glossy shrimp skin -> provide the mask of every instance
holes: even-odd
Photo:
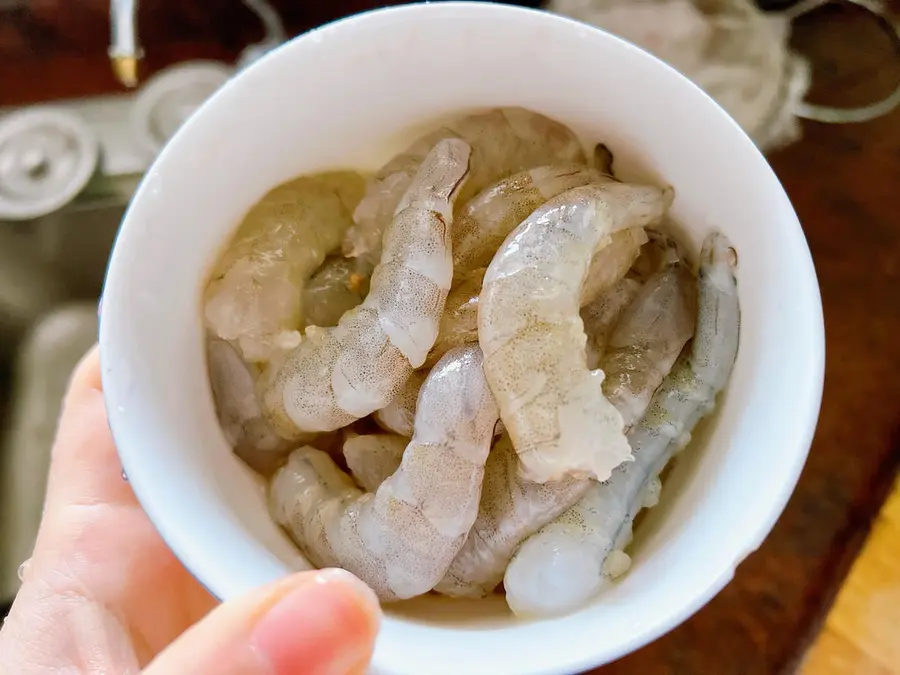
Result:
[[[495,252],[514,229],[537,208],[550,199],[570,189],[593,183],[607,182],[613,179],[592,168],[578,164],[556,164],[529,169],[515,174],[487,187],[464,205],[454,222],[453,241],[454,276],[460,278],[479,268],[487,268]]]
[[[357,273],[355,261],[341,257],[329,257],[307,282],[303,290],[303,303],[306,326],[331,327],[336,326],[345,313],[362,303],[369,290],[369,279]]]
[[[270,509],[277,522],[284,526],[313,564],[321,567],[338,565],[354,573],[374,590],[382,601],[405,599],[427,592],[439,582],[464,542],[476,517],[485,464],[498,412],[483,375],[481,351],[474,345],[449,352],[433,369],[421,392],[415,423],[415,434],[404,452],[400,467],[372,493],[364,493],[324,454],[307,447],[294,451],[285,467],[274,477],[270,487]]]
[[[371,290],[362,304],[344,314],[335,328],[307,330],[305,340],[281,362],[272,367],[261,384],[263,406],[279,434],[290,439],[304,432],[334,430],[389,404],[415,368],[421,366],[434,343],[452,277],[450,238],[454,202],[468,174],[469,146],[463,141],[451,139],[439,142],[422,163],[385,236],[383,256],[371,280]]]
[[[354,172],[334,172],[301,177],[274,188],[250,209],[213,271],[204,299],[204,313],[207,325],[217,337],[234,342],[247,362],[264,362],[299,343],[302,324],[302,289],[307,279],[322,263],[326,255],[340,245],[345,232],[352,222],[351,215],[362,194],[364,179]]]
[[[449,138],[464,139],[472,148],[471,175],[460,197],[460,203],[464,203],[488,185],[500,179],[526,169],[553,163],[586,163],[584,152],[575,134],[563,125],[538,113],[518,107],[507,107],[462,117],[422,137],[383,166],[367,184],[365,194],[354,212],[354,225],[348,230],[344,243],[344,253],[349,257],[362,257],[362,268],[371,267],[378,259],[382,235],[401,196],[409,185],[423,159],[438,140]]]
[[[618,322],[610,338],[599,365],[605,374],[603,393],[622,415],[627,430],[643,416],[654,392],[671,369],[686,342],[690,339],[695,329],[697,294],[695,278],[682,260],[677,260],[647,280]]]
[[[450,349],[466,344],[477,343],[478,337],[477,314],[485,269],[479,268],[456,280],[448,296],[439,326],[438,336],[426,361],[426,365],[434,363]]]
[[[342,452],[351,474],[358,485],[366,492],[375,492],[380,485],[398,469],[410,438],[392,434],[367,434],[351,436],[344,441]]]
[[[674,452],[686,445],[695,424],[713,409],[717,394],[726,386],[737,353],[740,322],[740,314],[735,273],[736,255],[725,236],[715,233],[705,239],[701,256],[697,321],[693,342],[653,396],[647,413],[628,435],[634,450],[635,461],[620,466],[606,483],[593,485],[578,504],[524,542],[509,565],[504,580],[509,605],[516,614],[533,616],[552,615],[576,609],[594,596],[606,582],[627,567],[628,558],[620,550],[630,541],[632,520],[652,494],[659,475]]]
[[[523,480],[518,470],[519,460],[508,436],[503,434],[492,449],[487,461],[478,515],[467,540],[453,561],[446,575],[435,588],[437,592],[454,597],[481,598],[491,593],[502,580],[509,561],[520,543],[576,503],[589,487],[589,480],[570,478],[543,484]]]
[[[592,258],[588,270],[587,276],[581,292],[581,306],[583,307],[590,303],[625,276],[639,256],[643,245],[649,240],[643,227],[631,227],[612,234],[608,244],[601,248]]]
[[[672,201],[671,191],[648,186],[609,183],[582,187],[563,193],[532,213],[504,242],[485,274],[478,312],[478,336],[485,358],[485,374],[498,403],[502,418],[520,458],[524,477],[534,482],[545,482],[571,476],[608,478],[612,469],[631,457],[620,414],[606,399],[601,391],[602,372],[588,370],[585,353],[586,338],[579,313],[581,293],[593,254],[608,243],[613,232],[648,225],[661,218]]]
[[[415,414],[418,396],[423,385],[428,375],[428,371],[419,370],[413,372],[391,402],[385,407],[375,412],[373,416],[377,424],[383,428],[396,434],[408,438],[413,435]]]
[[[288,442],[279,437],[266,418],[257,398],[255,387],[258,370],[255,366],[246,364],[238,351],[231,343],[211,336],[207,342],[207,367],[218,420],[227,441],[239,455],[254,451],[263,452],[280,452],[290,447]],[[312,434],[305,439],[311,440]]]
[[[607,343],[621,316],[637,296],[641,288],[641,283],[634,279],[626,277],[621,279],[610,288],[603,292],[590,303],[582,307],[580,312],[587,338],[586,347],[586,359],[588,367],[592,370],[597,368],[606,350]]]

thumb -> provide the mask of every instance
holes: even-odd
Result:
[[[144,671],[144,675],[192,675],[211,673],[218,675],[363,675],[371,656],[381,614],[377,599],[369,588],[349,572],[337,569],[299,573],[264,587],[242,598],[222,604],[183,634],[155,658]]]

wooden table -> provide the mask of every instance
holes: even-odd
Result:
[[[888,501],[882,509],[863,551],[855,562],[813,647],[808,654],[802,668],[802,675],[900,675],[900,641],[897,636],[900,623],[900,480],[898,480]]]
[[[827,342],[826,384],[821,419],[810,457],[793,498],[765,544],[739,568],[733,582],[691,620],[653,644],[597,673],[750,675],[794,672],[815,636],[892,483],[900,461],[900,133],[900,110],[889,116],[861,125],[835,126],[805,123],[803,140],[770,157],[801,219],[815,260],[823,295]],[[40,0],[32,13],[0,14],[0,105],[116,91],[104,53],[107,37],[106,4]],[[814,99],[854,104],[886,95],[900,76],[881,35],[852,11],[834,11],[830,30],[801,24],[794,39],[799,50],[810,56],[814,66]],[[202,57],[231,59],[248,40],[257,39],[255,22],[235,0],[161,1],[147,4],[141,23],[151,71],[184,59]],[[294,32],[333,17],[327,3],[280,3]],[[376,3],[346,2],[341,11],[359,10]]]

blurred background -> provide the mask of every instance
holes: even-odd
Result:
[[[544,8],[601,26],[653,52],[699,84],[729,112],[765,152],[792,199],[810,243],[823,292],[828,352],[822,417],[807,467],[789,506],[764,546],[741,566],[733,582],[702,611],[677,630],[639,652],[603,669],[603,673],[900,673],[900,496],[887,503],[900,463],[900,183],[900,42],[897,37],[900,2],[753,0],[552,0],[510,3]],[[72,367],[96,338],[98,301],[108,255],[129,197],[163,144],[200,103],[241,68],[290,37],[337,18],[388,4],[353,0],[148,0],[132,0],[0,0],[0,604],[9,604],[18,589],[17,567],[29,557],[40,517],[44,485],[60,402]]]

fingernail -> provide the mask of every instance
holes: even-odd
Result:
[[[346,675],[358,671],[370,658],[381,615],[380,607],[373,591],[355,576],[344,570],[331,569],[318,572],[312,580],[292,590],[274,605],[257,623],[251,635],[251,645],[270,666],[272,675],[294,675],[299,672],[309,675]]]

